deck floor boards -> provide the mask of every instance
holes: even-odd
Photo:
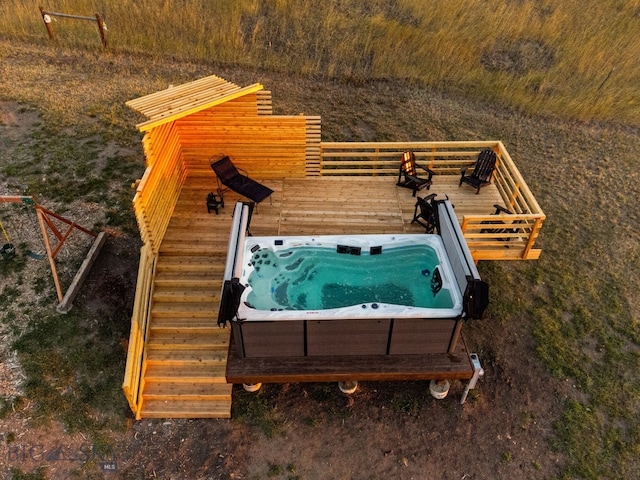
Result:
[[[200,173],[186,179],[160,249],[150,315],[143,397],[142,417],[229,417],[231,405],[231,385],[226,385],[226,371],[231,329],[218,330],[217,321],[222,276],[224,269],[232,214],[236,202],[246,200],[231,190],[224,192],[225,205],[217,214],[206,210],[206,194],[217,189],[214,174]],[[272,196],[258,205],[252,216],[250,230],[253,236],[398,233],[423,233],[423,228],[411,222],[416,201],[411,190],[397,187],[393,176],[374,177],[318,177],[257,180],[274,190]],[[449,197],[460,222],[463,215],[493,213],[493,204],[502,204],[498,191],[491,185],[482,189],[478,196],[470,186],[458,187],[458,178],[453,176],[435,176],[430,190],[419,192],[422,197],[435,192],[439,198]],[[429,378],[433,369],[448,373],[448,378],[470,378],[469,366],[445,357],[398,358],[393,365],[385,364],[387,374],[380,374],[381,367],[374,362],[369,370],[362,370],[361,379]],[[276,367],[270,380],[301,379],[290,372],[292,366],[310,374],[313,380],[348,378],[353,359],[345,363],[337,358],[331,360],[335,371],[320,374],[318,360],[294,360],[295,365]],[[256,379],[254,363],[234,363],[231,378],[243,382]]]

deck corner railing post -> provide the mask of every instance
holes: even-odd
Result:
[[[541,218],[536,218],[532,229],[527,240],[527,243],[523,252],[523,258],[525,259],[528,257],[529,253],[532,249],[541,226],[543,219]]]

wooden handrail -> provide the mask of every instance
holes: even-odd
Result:
[[[131,326],[125,371],[122,388],[133,412],[138,416],[141,409],[141,380],[144,367],[143,362],[145,351],[146,339],[148,332],[148,324],[156,262],[157,258],[152,252],[148,245],[144,245],[141,249],[140,260]]]

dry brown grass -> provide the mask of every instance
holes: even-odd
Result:
[[[640,65],[640,36],[636,33],[640,7],[637,0],[612,4],[595,0],[558,2],[482,0],[455,0],[433,3],[425,10],[422,0],[405,0],[391,3],[381,0],[363,2],[339,0],[283,0],[278,2],[193,0],[186,2],[63,0],[44,6],[50,10],[90,16],[99,11],[107,20],[110,49],[115,52],[129,51],[209,63],[238,65],[361,82],[382,79],[400,79],[514,106],[528,113],[547,113],[583,119],[606,119],[637,123],[640,116]],[[0,4],[0,31],[5,38],[26,40],[42,44],[48,41],[36,1],[6,0]],[[58,46],[84,48],[94,53],[101,48],[96,26],[84,21],[59,19],[52,24]]]

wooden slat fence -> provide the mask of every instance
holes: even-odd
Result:
[[[504,202],[504,206],[511,211],[514,215],[501,216],[498,224],[495,216],[490,218],[479,216],[465,216],[462,223],[462,228],[469,247],[476,259],[512,259],[517,254],[524,259],[538,259],[542,250],[533,248],[540,232],[545,216],[535,198],[514,163],[502,142],[498,142],[495,148],[500,159],[494,178],[494,184],[497,188]]]
[[[483,141],[475,142],[321,142],[321,175],[397,175],[400,158],[404,151],[411,150],[415,153],[417,163],[431,168],[436,174],[459,175],[460,166],[474,162],[481,148],[490,148],[497,149],[499,142]]]
[[[181,142],[185,169],[192,173],[204,170],[211,174],[209,163],[212,156],[221,153],[229,156],[237,167],[245,170],[254,178],[298,178],[307,176],[307,158],[317,151],[320,140],[320,122],[318,117],[261,115],[261,116],[244,116],[226,115],[219,111],[216,115],[206,112],[197,113],[175,123]]]

